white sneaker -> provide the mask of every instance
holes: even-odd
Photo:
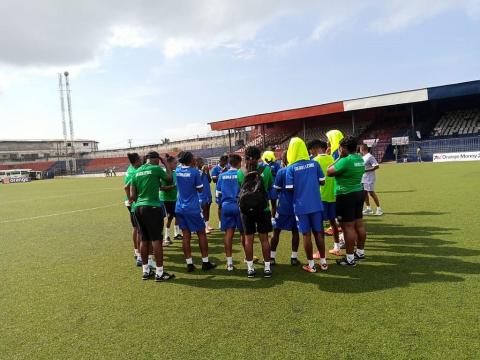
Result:
[[[363,211],[363,215],[371,215],[373,214],[373,210],[371,209],[366,209],[364,210]]]
[[[374,215],[377,216],[381,216],[383,215],[383,211],[382,210],[377,208],[377,209]]]

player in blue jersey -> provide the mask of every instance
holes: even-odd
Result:
[[[183,249],[187,265],[187,272],[191,272],[195,270],[191,252],[191,233],[196,232],[199,239],[200,250],[202,255],[202,270],[206,271],[215,268],[215,264],[210,262],[208,258],[208,242],[205,231],[205,223],[201,211],[198,194],[203,191],[203,186],[199,170],[194,165],[194,158],[192,153],[188,152],[183,152],[179,154],[179,161],[181,165],[176,169],[176,173],[178,194],[175,211],[178,224],[183,233]]]
[[[221,173],[226,171],[227,169],[228,171],[228,156],[226,155],[222,155],[219,160],[219,164],[218,164],[212,168],[211,175],[212,180],[215,185],[218,181],[218,178]],[[221,204],[218,199],[219,198],[216,198],[216,202],[218,206],[218,214],[219,224],[218,228],[221,229]]]
[[[323,206],[320,191],[320,185],[324,185],[325,181],[325,176],[322,171],[320,166],[316,161],[310,160],[306,145],[302,139],[296,137],[291,139],[287,154],[287,159],[290,165],[288,166],[286,176],[286,189],[293,191],[293,205],[299,231],[303,234],[304,246],[308,262],[308,265],[303,266],[304,270],[312,273],[317,271],[313,258],[313,248],[311,238],[312,231],[320,255],[320,269],[324,271],[328,269],[325,256],[325,245],[323,229]]]
[[[236,154],[230,154],[229,159],[230,168],[225,172],[221,173],[218,180],[216,188],[216,196],[220,199],[221,207],[221,230],[225,232],[224,239],[224,243],[227,260],[227,271],[234,271],[232,252],[232,244],[235,231],[238,229],[241,236],[242,246],[245,247],[245,237],[240,215],[240,210],[238,204],[238,197],[240,189],[240,185],[238,179],[238,170],[240,169],[242,160],[240,156]]]
[[[293,193],[285,188],[286,176],[286,172],[288,163],[286,150],[283,154],[282,159],[284,167],[279,169],[276,175],[274,186],[275,189],[278,193],[278,203],[275,218],[273,234],[271,240],[271,255],[270,259],[271,265],[275,265],[276,250],[279,242],[280,233],[283,230],[292,232],[292,242],[291,265],[296,266],[298,263],[299,234],[293,207]]]
[[[205,227],[206,233],[210,233],[209,221],[210,217],[210,209],[212,201],[212,195],[210,185],[212,181],[208,167],[205,163],[204,159],[200,158],[196,158],[196,163],[201,175],[201,179],[203,186],[203,191],[199,195],[199,199],[201,208],[205,223]]]

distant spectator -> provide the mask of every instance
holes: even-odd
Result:
[[[420,162],[421,164],[422,160],[422,150],[420,146],[418,146],[416,150],[417,158],[417,162]]]

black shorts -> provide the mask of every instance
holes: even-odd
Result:
[[[337,217],[340,222],[352,222],[358,219],[363,219],[363,205],[365,197],[364,190],[336,196],[336,213]]]
[[[272,231],[271,215],[270,211],[262,211],[261,213],[254,215],[246,215],[241,212],[241,220],[243,225],[244,231],[246,235],[252,235],[257,232],[260,234],[268,233]]]
[[[176,214],[175,213],[176,201],[164,201],[164,203],[166,214],[169,218],[174,218]]]
[[[144,206],[140,206],[135,209],[135,218],[138,224],[139,229],[142,236],[141,240],[144,241],[163,240],[163,225],[164,212],[163,207]]]
[[[137,223],[135,218],[135,214],[131,211],[131,207],[129,206],[127,207],[130,217],[130,219],[132,227],[136,228],[137,227]]]

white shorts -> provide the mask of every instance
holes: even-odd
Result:
[[[374,192],[372,191],[374,191],[375,183],[362,183],[364,191]]]

